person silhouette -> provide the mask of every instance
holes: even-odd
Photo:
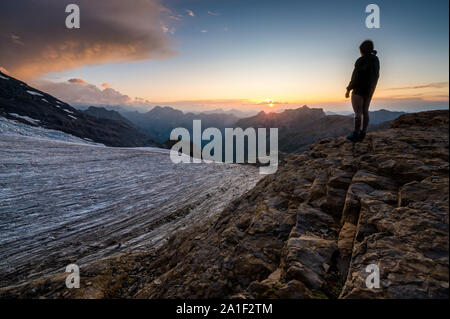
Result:
[[[350,91],[352,91],[351,101],[355,116],[354,119],[354,132],[346,137],[353,142],[361,142],[365,138],[369,122],[369,106],[377,84],[379,76],[380,65],[378,57],[376,56],[377,52],[374,48],[374,43],[370,40],[365,40],[359,47],[361,55],[356,61],[352,76],[345,95],[346,99],[350,97]]]

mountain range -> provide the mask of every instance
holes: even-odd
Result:
[[[321,109],[304,106],[296,109],[288,109],[277,113],[273,112],[267,113],[262,111],[253,116],[242,118],[243,112],[225,112],[220,109],[198,113],[186,112],[167,106],[163,107],[157,106],[146,112],[128,111],[124,108],[116,108],[118,111],[105,107],[91,106],[80,110],[50,95],[29,86],[25,83],[1,73],[0,84],[0,115],[32,125],[39,125],[43,127],[58,130],[110,146],[158,146],[169,147],[171,144],[169,140],[170,134],[174,128],[183,127],[192,132],[192,126],[193,120],[202,120],[202,128],[214,127],[219,129],[223,132],[225,128],[272,127],[277,127],[279,131],[279,150],[288,153],[297,153],[305,151],[313,143],[321,139],[346,135],[353,130],[353,121],[352,116],[340,115],[328,115]],[[370,130],[375,130],[387,127],[388,123],[404,113],[385,110],[370,112],[371,120]]]
[[[244,128],[275,127],[279,128],[279,149],[283,152],[292,153],[301,152],[307,149],[309,145],[323,138],[340,136],[348,134],[353,130],[353,117],[342,115],[328,115],[321,109],[304,106],[296,109],[288,109],[278,113],[266,113],[262,111],[252,117],[241,118],[229,113],[185,113],[171,107],[156,107],[147,113],[127,112],[121,114],[153,140],[164,143],[169,139],[170,133],[175,127],[185,127],[192,133],[192,120],[202,120],[202,128],[213,127],[219,128],[222,132],[227,127],[235,128],[239,127]],[[387,122],[391,121],[405,113],[381,110],[370,112],[371,120],[370,130],[375,130],[387,127]]]
[[[237,122],[239,118],[233,114],[217,113],[194,113],[190,112],[186,113],[168,106],[164,107],[157,106],[145,113],[133,112],[122,113],[122,115],[130,121],[137,127],[143,131],[148,137],[162,143],[167,141],[170,137],[170,133],[174,128],[181,127],[185,128],[192,132],[192,128],[193,120],[201,120],[203,128],[211,127],[215,127],[221,130],[227,127],[232,127]]]
[[[295,109],[288,109],[279,113],[269,113],[261,112],[252,117],[241,119],[235,124],[236,127],[249,128],[247,127],[261,128],[278,127],[279,150],[288,153],[299,153],[307,150],[312,143],[325,138],[343,136],[349,134],[353,129],[353,117],[342,115],[327,115],[322,109],[316,108],[310,108],[306,106]],[[390,121],[396,118],[401,114],[384,110],[378,111],[370,112],[370,116],[375,119],[374,123],[369,126],[369,131],[372,131],[387,127]]]
[[[133,126],[133,124],[118,112],[114,110],[109,110],[104,107],[93,106],[89,106],[86,110],[83,110],[84,113],[89,115],[98,119],[107,119],[122,122],[127,124],[131,126]]]
[[[6,118],[21,122],[26,124],[60,131],[88,140],[100,143],[109,146],[123,146],[127,147],[142,146],[159,146],[159,143],[153,141],[127,122],[115,119],[112,117],[108,118],[92,116],[89,112],[83,112],[52,96],[29,86],[25,83],[0,72],[0,115]]]

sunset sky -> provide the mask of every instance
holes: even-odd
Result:
[[[305,104],[333,111],[351,110],[350,102],[343,97],[355,62],[359,55],[358,46],[365,39],[373,39],[381,62],[381,76],[372,108],[413,111],[448,107],[449,55],[449,0],[414,1],[308,0],[303,1],[223,0],[158,1],[154,0],[98,0],[94,1],[28,0],[2,0],[0,6],[0,66],[12,75],[73,104],[91,104],[128,105],[142,107],[165,105],[187,110],[223,108],[271,110],[297,107]],[[70,3],[79,4],[81,11],[81,28],[69,30],[65,27],[65,6]],[[365,24],[365,6],[374,2],[380,6],[381,29],[366,29]]]

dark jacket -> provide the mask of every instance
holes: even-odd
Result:
[[[373,54],[369,54],[361,57],[356,61],[354,70],[352,76],[351,80],[346,90],[353,90],[353,94],[355,94],[366,97],[371,97],[375,90],[378,81],[380,65],[379,60],[377,56]]]

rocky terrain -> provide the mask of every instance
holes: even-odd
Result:
[[[64,286],[65,273],[44,277],[16,286],[0,289],[1,297],[92,298],[122,297],[131,298],[421,298],[448,298],[449,272],[449,174],[449,111],[430,111],[404,115],[394,121],[390,129],[369,133],[364,143],[352,144],[343,137],[321,140],[301,155],[288,155],[276,173],[263,178],[253,189],[232,202],[219,214],[189,227],[173,236],[161,247],[149,251],[125,254],[93,263],[81,268],[81,288],[69,290]],[[380,271],[380,288],[366,288],[366,266],[376,264]]]
[[[29,86],[25,83],[5,74],[0,72],[0,116],[9,119],[17,121],[33,126],[60,131],[85,139],[111,146],[135,147],[138,146],[160,146],[160,144],[151,140],[138,130],[129,122],[113,119],[99,118],[80,111],[50,95]]]

